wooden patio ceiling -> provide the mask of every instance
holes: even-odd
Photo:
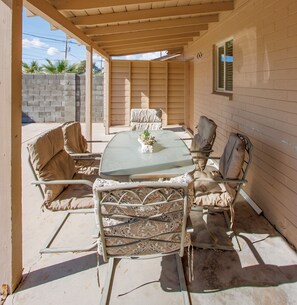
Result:
[[[235,1],[211,0],[173,0],[169,1],[151,0],[39,0],[25,0],[24,5],[32,12],[48,20],[52,25],[65,31],[69,36],[77,39],[83,43],[92,47],[105,58],[116,56],[166,50],[170,53],[180,51],[194,39],[199,36],[201,31],[207,31],[209,23],[219,21],[219,14],[225,11],[233,10]]]

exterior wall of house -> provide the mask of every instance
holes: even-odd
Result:
[[[30,122],[56,122],[75,121],[73,120],[84,122],[85,120],[85,75],[69,74],[46,75],[42,74],[23,74],[22,105],[23,116],[22,119],[23,123]],[[103,122],[103,76],[93,76],[93,122]]]
[[[254,151],[252,165],[248,177],[249,181],[245,189],[250,196],[263,210],[264,214],[270,221],[293,245],[297,248],[297,4],[296,0],[242,0],[235,2],[236,8],[233,12],[225,14],[220,22],[211,26],[207,34],[203,36],[187,48],[185,55],[187,60],[194,59],[194,122],[197,123],[200,115],[205,115],[213,119],[218,125],[216,142],[214,146],[216,155],[222,153],[230,131],[241,132],[249,136],[254,146]],[[234,39],[234,79],[233,100],[225,96],[213,94],[213,46],[221,41],[231,37]],[[196,56],[200,51],[202,55],[200,59]]]
[[[110,105],[109,110],[111,126],[116,125],[129,125],[130,121],[130,110],[133,108],[161,108],[163,112],[162,120],[164,125],[171,124],[184,124],[185,88],[185,62],[179,62],[142,61],[115,61],[111,61],[110,92]]]

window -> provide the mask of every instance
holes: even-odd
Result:
[[[225,41],[215,46],[215,92],[228,92],[232,93],[233,89],[233,39]]]

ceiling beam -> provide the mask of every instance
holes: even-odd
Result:
[[[159,31],[153,30],[149,30],[136,32],[132,35],[128,33],[126,34],[102,35],[104,36],[95,36],[91,39],[94,41],[103,42],[101,43],[107,42],[111,42],[129,40],[133,37],[133,39],[142,38],[154,37],[170,35],[177,34],[197,32],[198,33],[203,30],[207,30],[208,29],[208,25],[198,25],[194,26],[188,26],[177,28],[163,29],[157,30]]]
[[[185,33],[173,35],[160,36],[156,37],[143,38],[135,39],[120,41],[112,42],[114,41],[107,42],[103,42],[105,43],[100,42],[100,46],[103,48],[112,47],[116,47],[125,45],[129,45],[138,44],[144,42],[149,42],[153,44],[154,43],[160,41],[170,41],[185,38],[191,39],[194,37],[198,37],[200,33],[194,32],[190,33]]]
[[[223,2],[207,3],[194,5],[171,7],[139,10],[124,12],[103,14],[87,16],[80,16],[71,18],[71,21],[76,25],[97,25],[102,24],[115,23],[125,21],[134,21],[146,19],[168,17],[174,17],[190,15],[201,14],[214,13],[222,11],[231,10],[235,7],[233,1],[226,1],[228,2]]]
[[[167,54],[183,53],[183,47],[178,47],[180,48],[170,49],[167,50]],[[110,55],[113,56],[118,56],[129,55],[138,54],[147,53],[145,52],[140,52],[136,53],[132,51],[130,52],[129,52],[125,54],[115,55]],[[155,49],[151,49],[147,52],[152,52],[163,51],[165,50],[158,50],[156,51]],[[114,59],[112,60],[117,60],[115,59]]]
[[[118,49],[125,49],[134,48],[149,47],[155,45],[157,46],[162,44],[163,45],[167,45],[171,44],[178,45],[182,45],[186,44],[192,40],[192,37],[188,37],[184,38],[180,38],[172,40],[165,40],[167,41],[161,40],[153,43],[149,41],[144,42],[140,42],[136,44],[123,45],[113,46],[114,45],[109,46],[105,46],[104,48],[108,53],[108,50],[117,48]]]
[[[139,31],[154,29],[166,28],[195,25],[201,24],[205,24],[211,22],[218,22],[219,18],[217,13],[213,15],[198,16],[190,18],[182,18],[170,20],[155,21],[135,23],[131,24],[119,25],[113,25],[106,27],[101,27],[89,28],[83,29],[83,32],[89,36],[94,35],[105,35],[123,33],[129,33]]]
[[[45,0],[24,0],[24,4],[27,9],[39,16],[45,19],[51,24],[56,27],[64,31],[67,35],[76,39],[83,44],[90,46],[104,58],[107,60],[109,59],[109,55],[101,48],[96,44],[80,30],[75,26],[65,17],[54,8]]]
[[[165,40],[161,40],[155,41],[153,42],[149,40],[145,41],[140,41],[137,43],[124,44],[116,45],[108,45],[104,46],[104,49],[108,52],[109,49],[113,49],[117,48],[120,49],[124,49],[128,47],[138,47],[149,46],[158,45],[161,43],[167,44],[172,43],[181,43],[185,44],[189,42],[193,41],[193,37],[182,37],[180,38],[171,39]]]
[[[161,42],[157,44],[151,45],[130,46],[126,46],[121,48],[116,47],[114,48],[108,48],[108,52],[112,53],[114,51],[120,51],[118,52],[136,50],[142,51],[146,51],[148,49],[152,48],[156,48],[165,50],[169,48],[175,48],[185,46],[187,43],[187,41],[183,41],[179,42]]]
[[[153,46],[150,48],[141,49],[129,50],[119,50],[115,49],[115,50],[110,52],[110,56],[121,56],[137,54],[153,52],[163,51],[168,50],[174,48],[174,45],[173,47],[169,46],[159,46],[153,47]]]
[[[163,0],[99,0],[101,1],[95,0],[87,0],[83,1],[79,0],[54,0],[50,2],[59,10],[66,10],[73,11],[77,10],[98,9],[107,7],[124,6],[128,5],[141,4],[159,2]]]

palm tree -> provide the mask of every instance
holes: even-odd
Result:
[[[36,60],[32,60],[30,64],[28,64],[24,62],[22,64],[23,69],[23,73],[42,73],[42,66],[39,66],[38,62]]]
[[[46,60],[48,64],[44,64],[43,67],[43,71],[44,69],[45,73],[52,74],[74,73],[77,73],[77,65],[75,64],[69,64],[67,60],[58,60],[54,65],[51,60],[47,59]]]
[[[85,73],[86,71],[86,60],[82,60],[81,62],[77,64],[77,73],[80,74]],[[101,69],[97,67],[95,63],[93,63],[92,68],[93,74],[97,75],[102,73]]]

